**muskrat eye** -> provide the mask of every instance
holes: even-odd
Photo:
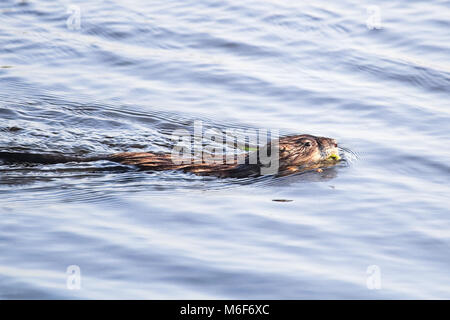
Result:
[[[311,142],[308,141],[304,143],[305,146],[310,147],[311,146]]]

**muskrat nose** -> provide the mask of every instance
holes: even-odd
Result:
[[[331,144],[335,147],[337,147],[338,146],[337,141],[336,139],[331,139]]]

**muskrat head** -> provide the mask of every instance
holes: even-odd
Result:
[[[322,163],[334,163],[341,159],[340,158],[336,140],[334,139],[323,137],[318,137],[310,135],[297,135],[291,136],[284,137],[279,139],[280,161],[280,167],[284,168],[297,167],[309,167],[312,165]]]

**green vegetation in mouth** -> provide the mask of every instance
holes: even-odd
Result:
[[[332,160],[337,161],[341,159],[341,157],[337,154],[332,154],[326,158]]]

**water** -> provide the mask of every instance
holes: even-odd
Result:
[[[450,134],[450,3],[446,1],[377,1],[378,8],[368,8],[373,2],[350,1],[301,3],[281,0],[247,1],[29,1],[10,0],[0,3],[0,150],[60,152],[85,155],[130,151],[170,151],[170,134],[176,129],[192,130],[194,120],[212,128],[255,128],[278,129],[283,133],[307,133],[336,138],[348,151],[346,163],[323,171],[285,177],[242,180],[203,178],[177,172],[144,173],[107,162],[43,166],[0,165],[0,298],[13,298],[238,298],[370,298],[450,298],[450,218],[449,214]],[[66,269],[75,264],[81,271],[81,290],[68,290]],[[382,25],[368,17],[379,12]]]

